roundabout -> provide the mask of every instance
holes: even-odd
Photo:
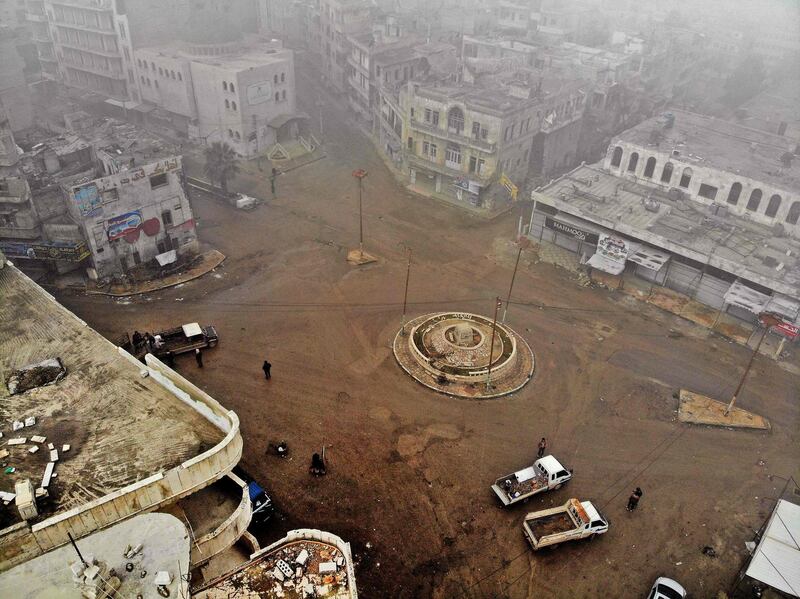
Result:
[[[406,373],[428,388],[453,396],[477,399],[488,399],[513,393],[523,387],[532,377],[534,369],[534,355],[525,340],[508,327],[499,323],[494,326],[491,319],[471,313],[443,312],[416,317],[395,335],[393,346],[395,358]]]

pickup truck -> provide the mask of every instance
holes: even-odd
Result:
[[[198,323],[190,323],[177,327],[157,332],[153,336],[153,341],[148,343],[144,336],[138,337],[127,334],[117,343],[124,349],[139,359],[143,359],[146,353],[150,353],[159,358],[192,352],[196,349],[212,348],[218,344],[219,339],[216,329],[211,325],[202,328]]]
[[[607,532],[609,525],[608,520],[588,501],[581,502],[573,497],[562,506],[530,513],[525,516],[523,523],[523,532],[534,550],[564,542],[595,536]]]
[[[572,478],[572,471],[566,469],[553,455],[548,455],[537,460],[534,464],[516,472],[501,477],[495,481],[491,488],[500,499],[505,506],[526,500],[538,493],[551,490],[558,489]]]

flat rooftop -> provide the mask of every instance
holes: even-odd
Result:
[[[0,462],[16,471],[0,475],[0,491],[13,493],[16,480],[30,479],[39,488],[50,457],[49,442],[59,453],[48,491],[50,496],[38,500],[39,516],[31,522],[37,522],[100,498],[161,471],[170,469],[214,446],[224,439],[224,433],[150,377],[142,378],[138,367],[119,353],[116,347],[58,303],[40,287],[8,263],[0,272],[0,429],[0,451],[10,452]],[[67,370],[66,376],[54,385],[39,387],[17,395],[9,395],[5,382],[11,371],[49,358],[60,358]],[[0,529],[21,520],[12,501],[7,505],[0,504]],[[23,421],[28,417],[35,417],[36,425],[12,431],[12,421]],[[26,438],[25,444],[8,445],[12,438]],[[32,436],[45,437],[45,441],[33,441]]]
[[[736,174],[792,191],[800,189],[800,161],[796,160],[790,168],[783,168],[780,157],[787,152],[794,152],[796,141],[764,131],[757,130],[724,120],[688,112],[673,110],[674,123],[671,128],[664,128],[665,119],[663,115],[649,119],[618,135],[616,139],[631,143],[637,146],[670,153],[674,150],[680,151],[679,161]],[[661,138],[656,144],[651,141],[654,130],[660,131]]]
[[[184,524],[172,515],[161,513],[151,513],[137,516],[76,541],[79,550],[87,562],[92,556],[106,567],[98,576],[110,581],[109,570],[113,568],[121,584],[115,597],[130,598],[139,596],[159,598],[154,582],[157,571],[168,571],[172,576],[173,582],[167,587],[172,597],[188,596],[187,584],[183,581],[187,578],[190,552],[190,538]],[[41,599],[45,597],[57,597],[61,599],[84,599],[81,590],[73,580],[71,565],[79,560],[72,546],[67,544],[0,574],[0,596],[11,596],[9,589],[14,589],[13,596],[17,599]],[[123,555],[127,547],[141,544],[143,549],[129,560]],[[126,567],[129,563],[133,566],[129,573]]]
[[[512,95],[506,90],[501,87],[485,87],[478,85],[444,86],[427,86],[423,84],[417,90],[418,95],[443,101],[454,100],[463,102],[469,107],[476,110],[501,114],[519,109],[531,104],[532,100],[528,98],[520,98]]]
[[[210,582],[193,595],[196,599],[269,599],[273,598],[302,599],[309,596],[321,599],[357,599],[349,546],[345,544],[346,552],[341,549],[343,542],[339,538],[320,531],[291,531],[284,540],[278,542],[254,555],[251,560],[232,571]],[[336,539],[340,546],[315,538],[326,536]],[[279,561],[285,563],[287,575],[280,573]]]
[[[722,269],[795,298],[800,298],[800,240],[790,237],[777,237],[771,228],[729,213],[717,216],[711,214],[707,206],[691,200],[676,201],[660,191],[628,181],[602,170],[599,165],[582,165],[549,184],[533,191],[534,198],[568,213],[668,250]],[[645,210],[643,200],[648,197],[659,201],[658,212]]]

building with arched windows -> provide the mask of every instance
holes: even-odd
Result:
[[[695,300],[719,312],[709,322],[731,317],[741,324],[755,324],[758,314],[766,311],[776,313],[784,323],[774,329],[789,339],[798,339],[800,331],[800,165],[790,139],[701,115],[676,111],[647,121],[613,138],[602,163],[583,165],[531,192],[535,205],[526,233],[533,239],[571,249],[591,268],[621,280],[629,277],[678,292],[679,301]]]

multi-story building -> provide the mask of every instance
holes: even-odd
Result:
[[[610,172],[650,187],[670,192],[702,204],[719,206],[719,210],[732,213],[769,226],[778,226],[790,235],[800,236],[800,181],[794,155],[798,145],[794,140],[711,117],[680,111],[673,112],[647,120],[615,137],[612,141],[604,162],[606,169]]]
[[[44,0],[43,5],[37,0],[29,0],[27,7],[28,18],[35,27],[40,59],[52,62],[52,55],[57,60],[59,78],[67,85],[97,93],[104,97],[120,100],[139,100],[133,58],[134,49],[169,42],[176,39],[194,40],[215,38],[256,31],[257,15],[255,3],[250,0],[211,1],[197,4],[175,0],[137,0],[133,2],[115,2],[111,0]],[[38,23],[43,23],[42,12],[46,18],[50,35]]]
[[[26,19],[25,0],[0,0],[0,27],[5,27],[14,28],[26,25]]]
[[[17,132],[32,126],[33,122],[33,115],[30,92],[26,81],[24,60],[17,50],[18,44],[19,30],[0,26],[0,104],[5,112],[12,131]]]
[[[399,37],[399,29],[391,29],[392,25],[388,23],[382,28],[348,36],[350,51],[347,60],[348,101],[354,113],[368,124],[372,123],[373,113],[378,97],[378,85],[387,84],[401,85],[413,78],[420,70],[421,57],[413,48],[422,41],[414,37]]]
[[[427,85],[411,82],[400,96],[400,103],[406,119],[403,130],[405,160],[410,184],[414,189],[423,193],[491,210],[510,200],[505,188],[495,184],[502,175],[520,185],[528,175],[532,142],[545,117],[539,101],[527,95],[522,88],[500,87],[493,88],[470,85]]]
[[[3,106],[0,103],[0,177],[3,177],[16,174],[20,155],[11,127],[11,125]]]
[[[61,183],[67,198],[68,212],[74,222],[78,224],[88,245],[94,270],[93,276],[100,278],[121,274],[139,265],[154,259],[156,255],[175,250],[178,255],[195,252],[198,246],[194,217],[184,187],[181,157],[173,156],[133,168],[127,168],[111,175],[86,181],[86,177],[78,175]]]
[[[272,147],[278,142],[298,137],[301,118],[296,111],[294,52],[283,48],[279,41],[263,42],[246,42],[239,41],[221,44],[179,44],[141,49],[135,52],[138,85],[144,102],[158,107],[167,113],[173,128],[185,135],[206,142],[223,141],[229,144],[242,156],[252,156]]]
[[[48,79],[57,79],[59,75],[58,63],[47,13],[45,9],[45,0],[26,0],[26,16],[32,39],[35,44],[39,62],[41,74]]]
[[[343,93],[348,89],[348,77],[347,60],[350,53],[350,44],[348,40],[348,36],[371,28],[370,18],[373,12],[371,3],[366,0],[320,0],[320,12],[318,24],[318,29],[320,33],[320,46],[321,68],[327,83],[336,90]]]

